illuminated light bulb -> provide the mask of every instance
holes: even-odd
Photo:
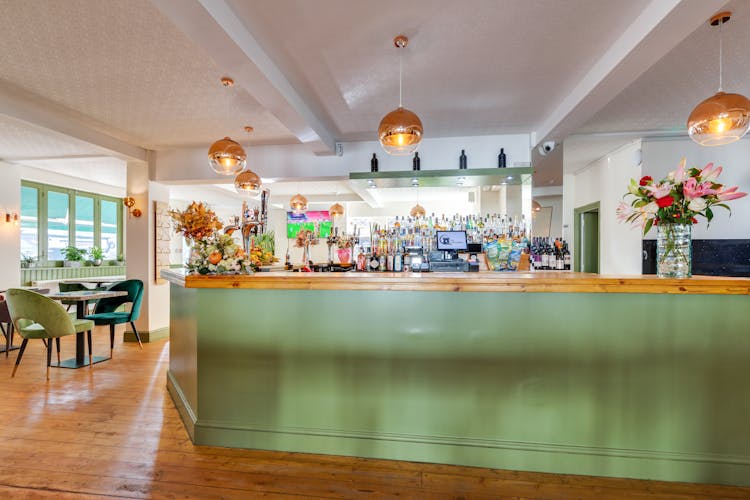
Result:
[[[212,169],[217,173],[223,175],[234,175],[243,170],[246,164],[246,153],[240,144],[228,137],[222,139],[213,143],[209,150],[208,155],[209,163]]]

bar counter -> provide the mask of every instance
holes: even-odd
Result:
[[[188,276],[172,270],[161,273],[171,284],[171,333],[168,387],[192,440],[197,444],[346,455],[564,473],[750,485],[750,287],[750,279],[699,277],[679,281],[646,276],[612,277],[565,272],[511,273],[259,273],[249,276]]]

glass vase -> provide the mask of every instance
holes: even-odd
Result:
[[[339,260],[340,264],[349,264],[351,259],[351,248],[339,248],[338,250],[337,248],[337,253]]]
[[[692,275],[691,268],[692,257],[691,240],[691,225],[687,224],[659,224],[657,227],[657,276],[667,278],[688,278]]]

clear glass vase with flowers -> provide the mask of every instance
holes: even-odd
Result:
[[[619,220],[640,225],[645,236],[653,226],[657,226],[657,276],[662,277],[686,278],[692,275],[691,230],[692,225],[698,223],[697,217],[704,217],[709,224],[714,216],[713,207],[720,207],[732,212],[726,202],[748,195],[739,191],[737,186],[727,187],[717,181],[723,169],[711,163],[702,168],[686,168],[686,161],[684,157],[677,169],[668,173],[667,177],[657,182],[650,176],[644,176],[638,181],[631,179],[625,198],[630,197],[630,203],[620,202],[616,212]]]

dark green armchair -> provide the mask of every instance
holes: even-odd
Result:
[[[110,329],[110,355],[111,357],[114,345],[115,325],[130,323],[139,345],[142,350],[142,345],[140,336],[135,326],[134,321],[139,318],[141,304],[143,296],[144,286],[142,280],[132,279],[116,283],[108,288],[108,290],[117,291],[124,291],[129,292],[127,296],[116,297],[100,299],[95,306],[94,313],[86,316],[86,319],[92,320],[97,325],[109,325]],[[118,310],[123,304],[132,303],[129,311]]]

